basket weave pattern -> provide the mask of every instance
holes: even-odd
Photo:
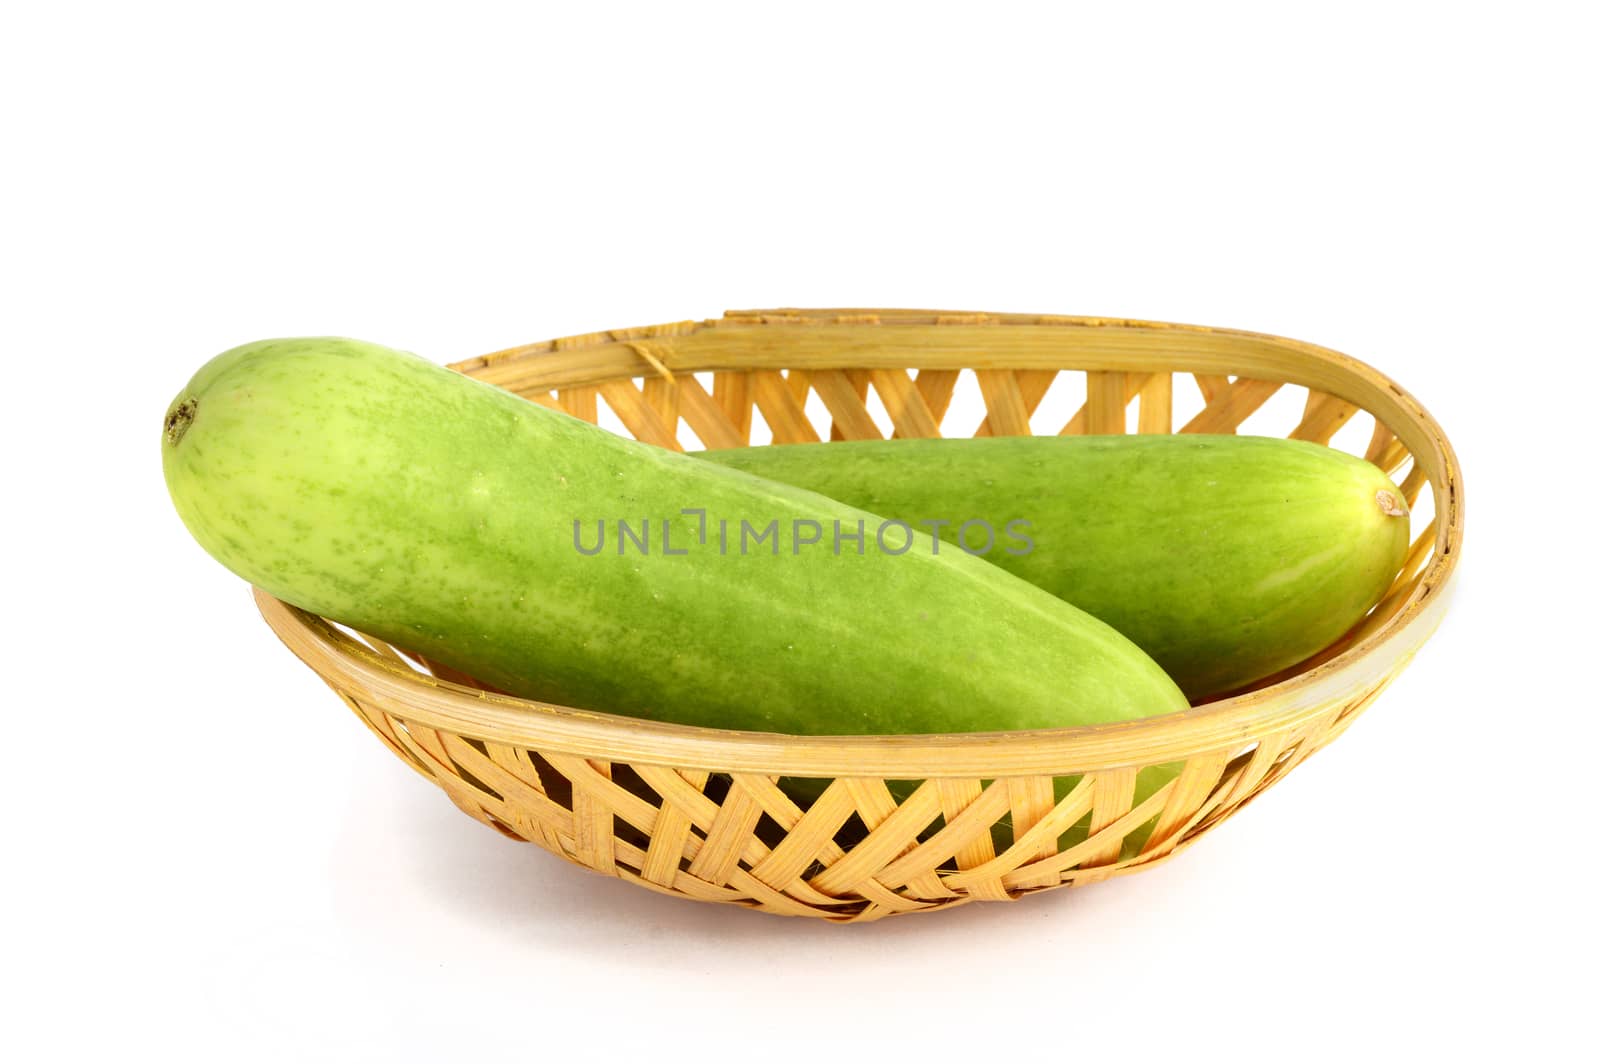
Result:
[[[1080,377],[1082,401],[1060,433],[1231,433],[1290,383],[1307,389],[1291,438],[1326,443],[1362,409],[1374,416],[1364,455],[1396,478],[1410,505],[1430,497],[1434,518],[1419,530],[1397,580],[1379,605],[1334,647],[1249,692],[1166,717],[1115,725],[1002,735],[795,737],[677,727],[503,697],[402,651],[256,593],[262,612],[284,642],[327,681],[387,746],[477,820],[591,869],[674,895],[838,921],[860,921],[1099,880],[1168,859],[1346,730],[1437,626],[1461,542],[1460,476],[1446,438],[1414,398],[1366,366],[1325,349],[1259,334],[1118,320],[908,311],[814,310],[734,313],[720,319],[601,333],[508,350],[452,368],[594,423],[603,404],[635,438],[667,448],[748,446],[757,412],[776,443],[939,435],[958,385],[975,378],[986,414],[975,434],[1028,434],[1043,399],[1060,378]],[[1136,806],[1134,780],[1140,767],[1182,761],[1179,776]],[[1174,386],[1190,378],[1204,403],[1198,413],[1174,425]],[[832,780],[804,810],[780,783],[784,776]],[[1060,850],[1059,837],[1086,820],[1087,838]],[[1136,853],[1123,845],[1131,831],[1154,824]],[[1078,780],[1058,802],[1055,780]]]

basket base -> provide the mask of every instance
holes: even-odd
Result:
[[[1381,685],[1296,733],[1268,737],[1210,771],[1204,759],[1193,759],[1177,779],[1111,823],[1095,824],[1095,790],[1111,790],[1104,778],[1085,777],[1057,804],[1044,799],[1032,832],[1004,833],[1017,841],[998,849],[984,805],[1015,817],[1017,794],[1038,780],[928,780],[898,804],[881,780],[837,780],[803,811],[773,777],[607,763],[464,738],[399,719],[340,692],[343,700],[393,752],[445,791],[457,808],[509,839],[532,843],[575,865],[671,896],[847,924],[947,908],[975,901],[1009,901],[1065,886],[1080,886],[1139,871],[1168,860],[1233,814],[1346,729],[1381,690]],[[1081,815],[1091,821],[1089,837],[1063,850],[1047,823],[1079,824]],[[1124,838],[1155,822],[1137,853],[1125,854]],[[968,799],[959,811],[946,813],[952,791]],[[1202,794],[1194,784],[1210,776]]]

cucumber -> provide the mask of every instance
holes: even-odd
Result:
[[[693,725],[796,734],[939,733],[1044,728],[1127,720],[1186,709],[1182,693],[1152,660],[1110,626],[1015,576],[921,534],[877,539],[875,516],[822,495],[622,438],[410,355],[352,339],[268,340],[230,350],[202,368],[167,410],[162,451],[166,483],[181,519],[205,550],[238,575],[290,603],[407,648],[506,692],[577,707]]]
[[[960,543],[998,565],[1107,622],[1147,652],[1196,700],[1240,688],[1299,662],[1333,642],[1377,602],[1401,568],[1409,540],[1409,522],[1402,494],[1376,466],[1328,447],[1298,441],[1236,436],[1149,435],[869,441],[763,447],[699,453],[706,461],[816,491],[883,516],[939,532],[946,553],[962,553]]]

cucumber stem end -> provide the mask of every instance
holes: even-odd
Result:
[[[1410,511],[1403,500],[1394,492],[1384,489],[1376,492],[1376,500],[1381,512],[1388,516],[1395,517],[1408,516]]]
[[[166,416],[164,428],[164,436],[168,445],[175,446],[179,443],[193,421],[198,405],[197,400],[191,397],[186,397],[175,403],[169,410]]]

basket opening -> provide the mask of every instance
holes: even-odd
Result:
[[[1360,457],[1366,455],[1378,426],[1373,415],[1362,409],[1357,409],[1342,426],[1335,431],[1328,445],[1334,448]]]
[[[528,750],[529,758],[547,797],[563,808],[570,810],[572,806],[572,788],[570,780],[536,751]]]
[[[750,446],[758,446],[769,445],[774,442],[773,432],[758,406],[752,406],[750,413],[750,429],[748,441]]]
[[[891,417],[879,391],[876,387],[869,385],[863,398],[863,403],[873,424],[883,438],[891,438],[895,431]]]
[[[603,396],[597,395],[595,399],[595,406],[596,416],[593,422],[598,426],[618,435],[633,438],[634,434],[627,428],[614,408]]]
[[[764,811],[758,820],[754,830],[755,837],[770,849],[779,845],[787,835],[787,831],[774,819]]]
[[[1056,435],[1077,413],[1088,399],[1085,374],[1074,372],[1059,372],[1053,376],[1029,418],[1030,431],[1035,435]]]
[[[973,369],[963,368],[956,375],[950,403],[940,424],[940,434],[947,438],[966,438],[974,436],[987,414],[977,377]]]
[[[1190,373],[1173,373],[1172,378],[1172,425],[1175,430],[1193,420],[1206,406],[1206,399],[1195,376]]]

